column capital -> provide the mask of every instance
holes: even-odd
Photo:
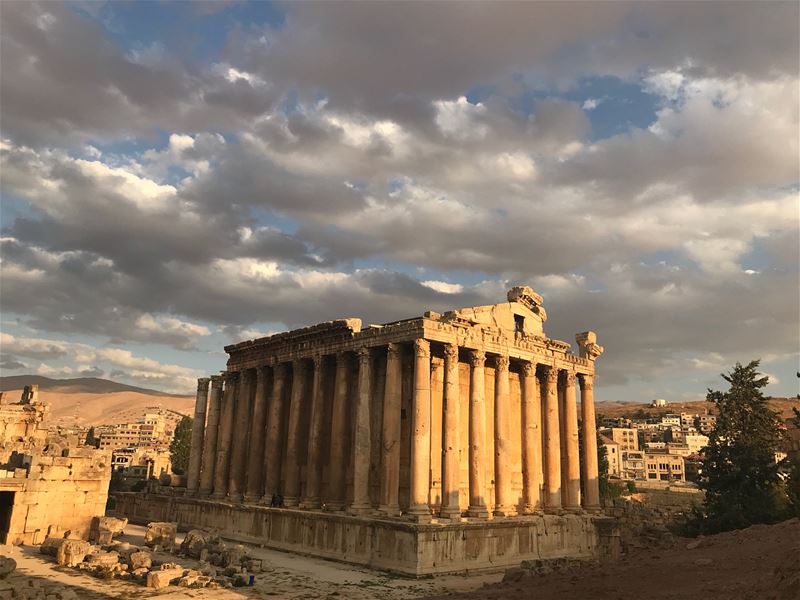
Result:
[[[369,347],[362,347],[357,350],[357,353],[360,366],[361,365],[367,364],[371,358],[371,351]]]
[[[449,343],[444,345],[444,353],[445,359],[450,360],[458,360],[458,345],[454,343]]]
[[[580,386],[582,390],[589,390],[593,389],[593,384],[594,374],[580,374],[579,381]]]
[[[226,371],[221,374],[224,379],[226,383],[235,383],[239,379],[240,373],[237,371]]]
[[[323,362],[324,358],[324,355],[320,353],[317,353],[312,356],[312,360],[314,367],[315,370],[318,370],[321,366]]]
[[[275,379],[285,379],[287,372],[287,367],[286,363],[278,363],[273,367],[273,371]]]
[[[521,373],[525,376],[529,377],[531,376],[535,376],[536,372],[536,365],[530,361],[526,361],[521,364]]]
[[[203,392],[207,391],[209,386],[210,380],[210,378],[204,378],[198,378],[197,391],[199,392]]]
[[[223,377],[219,375],[211,375],[210,380],[212,389],[221,389],[224,381]]]
[[[566,384],[569,386],[574,386],[575,384],[576,377],[576,373],[572,371],[567,371],[566,374]]]
[[[543,379],[552,385],[556,384],[558,380],[559,370],[554,366],[547,365],[544,366]]]
[[[485,351],[481,350],[474,349],[469,351],[469,361],[472,367],[476,367],[483,366],[485,362]]]
[[[387,344],[387,357],[396,358],[400,356],[402,351],[401,345],[397,343],[392,342]]]
[[[414,340],[414,349],[416,357],[430,357],[430,344],[427,340],[419,338],[419,339]]]
[[[509,355],[500,355],[495,358],[495,366],[497,370],[502,371],[508,371],[509,365]]]

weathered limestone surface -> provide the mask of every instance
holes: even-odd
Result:
[[[596,445],[578,449],[579,426],[588,439],[595,439],[593,381],[596,359],[603,353],[593,332],[577,333],[578,354],[567,343],[545,337],[543,326],[547,318],[540,296],[525,285],[509,289],[505,303],[471,307],[363,328],[359,319],[342,319],[225,347],[230,357],[221,378],[200,379],[188,482],[186,499],[175,500],[175,514],[190,511],[182,523],[249,538],[275,537],[277,546],[346,560],[354,551],[360,564],[373,564],[381,554],[403,563],[405,557],[383,546],[410,542],[416,559],[399,569],[414,572],[435,568],[421,556],[429,532],[453,553],[439,558],[458,571],[459,552],[496,561],[495,551],[528,552],[521,542],[500,542],[506,521],[529,531],[549,523],[566,524],[561,534],[568,536],[585,515],[599,508]],[[336,536],[339,527],[358,536],[376,536],[354,550],[341,546],[338,555],[332,538],[324,542],[308,536]],[[222,521],[192,513],[189,507],[209,496],[217,502],[205,506]],[[300,528],[289,541],[268,527],[288,527],[289,522]],[[485,530],[496,550],[486,550],[478,540]],[[442,525],[464,528],[459,542],[448,529],[435,529]],[[580,420],[576,385],[581,384]],[[253,513],[266,521],[247,521]]]
[[[109,451],[82,445],[61,436],[47,434],[47,406],[37,401],[37,391],[33,389],[24,394],[21,402],[0,404],[0,492],[6,492],[13,503],[5,517],[4,533],[0,533],[0,543],[19,544],[39,544],[51,531],[70,532],[70,537],[85,539],[89,537],[94,518],[104,514],[111,472],[111,457]]]
[[[199,499],[122,493],[117,496],[119,508],[135,522],[144,523],[150,519],[174,519],[183,528],[198,528],[217,533],[237,542],[260,544],[277,549],[302,553],[412,576],[494,570],[517,565],[524,559],[594,556],[597,548],[597,536],[591,515],[546,515],[484,521],[441,524],[418,524],[396,519],[379,519],[335,513],[232,504]]]

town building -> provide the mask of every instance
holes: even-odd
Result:
[[[686,480],[683,457],[678,455],[663,453],[645,453],[646,475],[646,480],[651,481],[673,482]]]
[[[0,407],[0,543],[15,544],[39,544],[47,535],[68,531],[75,537],[87,538],[93,517],[104,515],[111,471],[109,453],[90,446],[76,445],[67,438],[49,435],[47,427],[48,406],[38,401],[36,386],[27,386],[19,403],[8,403],[4,395]]]
[[[157,413],[147,413],[135,422],[99,427],[96,432],[100,439],[100,449],[107,449],[152,447],[160,443],[168,442],[172,432],[167,429],[167,421],[164,415]]]
[[[620,445],[608,436],[601,433],[600,436],[601,443],[605,448],[607,463],[608,461],[608,475],[614,477],[621,477],[621,454]]]
[[[621,463],[621,475],[623,479],[636,480],[646,480],[645,459],[645,452],[638,451],[623,451]]]
[[[691,453],[699,453],[708,445],[709,441],[708,436],[699,434],[688,434],[684,436],[684,442]]]
[[[651,407],[664,407],[667,405],[667,401],[664,399],[654,399],[651,403]]]
[[[592,331],[577,334],[578,354],[573,354],[569,343],[547,338],[542,330],[546,316],[541,297],[526,286],[510,289],[505,303],[456,310],[363,328],[359,319],[343,319],[230,346],[226,373],[199,381],[186,497],[117,494],[118,511],[132,519],[176,520],[182,527],[212,528],[234,539],[416,575],[480,569],[519,564],[521,559],[593,555],[598,541],[592,515],[600,510],[596,444],[585,444],[581,461],[578,439],[580,406],[583,439],[596,440],[593,386],[596,359],[603,352]]]
[[[639,450],[639,443],[636,429],[629,428],[613,427],[611,428],[601,430],[601,433],[609,437],[615,442],[619,444],[621,451]]]
[[[708,435],[714,428],[716,424],[716,415],[711,415],[706,414],[704,415],[697,415],[696,420],[695,426],[699,429],[702,434]]]

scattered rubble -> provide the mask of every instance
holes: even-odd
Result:
[[[12,558],[3,556],[0,556],[0,580],[4,580],[16,569],[17,565],[16,561]]]
[[[113,542],[113,537],[127,525],[126,519],[98,520],[93,528],[99,534],[93,538],[108,542],[94,544],[84,541],[51,536],[45,539],[39,553],[54,557],[59,565],[75,568],[103,579],[118,578],[134,581],[153,589],[162,589],[172,585],[193,588],[215,588],[248,585],[250,576],[264,571],[262,560],[248,555],[243,545],[226,543],[217,535],[200,530],[191,530],[178,548],[175,544],[177,523],[154,522],[148,525],[145,535],[145,547],[139,547],[126,542]],[[187,568],[172,561],[175,555],[198,560],[197,568]],[[0,557],[0,580],[5,565]],[[5,599],[0,588],[0,600]],[[45,600],[57,600],[48,596]],[[8,571],[14,571],[15,564]]]

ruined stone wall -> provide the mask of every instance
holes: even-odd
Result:
[[[518,565],[521,560],[569,557],[586,559],[597,555],[597,533],[591,515],[550,515],[483,522],[440,524],[417,524],[401,521],[354,517],[340,513],[308,512],[194,499],[168,493],[146,494],[116,493],[116,514],[127,516],[131,522],[174,521],[183,530],[197,528],[214,532],[227,539],[351,563],[413,576],[495,570]]]
[[[84,538],[88,536],[92,518],[105,513],[111,470],[109,453],[91,448],[73,448],[64,450],[56,447],[23,454],[7,447],[0,458],[6,465],[13,452],[16,459],[22,458],[27,467],[1,472],[11,477],[0,478],[0,492],[10,492],[14,494],[8,530],[7,544],[40,544],[49,533],[71,531],[74,535]]]

